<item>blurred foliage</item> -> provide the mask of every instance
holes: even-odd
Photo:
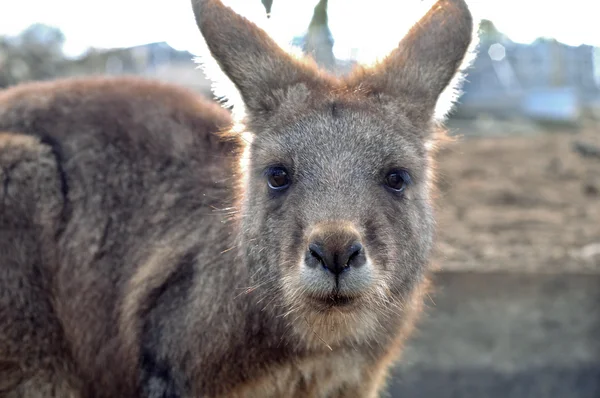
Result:
[[[507,36],[500,32],[496,27],[492,21],[486,19],[482,19],[480,23],[478,33],[480,38],[482,42],[490,43],[491,42],[499,42],[507,40]]]
[[[332,71],[335,67],[336,61],[333,52],[333,47],[334,41],[330,30],[328,26],[327,0],[320,0],[314,9],[313,16],[309,25],[303,48],[304,53],[312,56],[319,65]]]
[[[328,4],[328,0],[319,0],[313,11],[313,15],[306,32],[303,36],[299,38],[298,42],[304,53],[314,58],[317,63],[322,67],[329,70],[336,70],[336,60],[333,51],[333,47],[334,41],[328,25],[328,13],[327,8]],[[267,14],[270,17],[271,10],[274,0],[261,0]]]
[[[63,33],[57,28],[42,24],[34,24],[17,36],[0,37],[0,88],[16,84],[20,82],[34,80],[44,80],[52,78],[58,75],[65,61],[62,49],[65,39]]]

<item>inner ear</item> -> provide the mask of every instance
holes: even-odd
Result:
[[[438,0],[433,6],[409,31],[396,48],[381,63],[370,69],[364,69],[350,78],[353,84],[374,92],[383,93],[399,100],[411,110],[412,118],[430,120],[436,106],[437,100],[456,75],[461,64],[473,40],[473,19],[464,0]],[[454,79],[454,84],[460,84],[460,79]]]
[[[253,23],[222,4],[220,0],[192,0],[193,7],[197,23],[211,54],[222,70],[237,88],[249,112],[256,114],[268,114],[278,107],[286,97],[288,88],[302,83],[307,87],[316,85],[320,83],[319,73],[308,61],[305,63],[295,59],[287,53],[261,29]]]

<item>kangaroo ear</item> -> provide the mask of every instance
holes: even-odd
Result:
[[[458,87],[447,87],[457,74],[459,68],[473,40],[473,19],[464,0],[438,0],[432,7],[409,31],[396,48],[381,62],[369,70],[363,71],[355,83],[374,93],[397,98],[410,105],[407,110],[409,116],[419,123],[423,122],[428,123],[433,116],[438,99],[445,89],[457,89]],[[455,79],[454,84],[458,86],[460,79]]]
[[[313,69],[293,58],[287,53],[261,29],[248,20],[222,4],[220,0],[192,0],[193,9],[198,26],[212,55],[224,73],[235,85],[248,111],[255,114],[264,114],[277,108],[285,97],[286,89],[300,83],[305,83],[308,87],[317,81],[318,76]]]

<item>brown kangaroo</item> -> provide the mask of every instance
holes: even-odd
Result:
[[[240,92],[246,111],[243,127],[233,124],[229,112],[183,89],[135,78],[86,78],[22,85],[0,92],[0,177],[2,181],[0,216],[0,397],[375,397],[384,389],[387,372],[397,359],[421,305],[434,235],[432,142],[437,128],[433,113],[442,91],[454,88],[472,40],[473,21],[464,0],[441,0],[414,26],[389,56],[372,68],[362,68],[345,77],[333,77],[285,53],[263,31],[216,0],[193,2],[198,25],[215,60]]]

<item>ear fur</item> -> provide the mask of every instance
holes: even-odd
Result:
[[[319,76],[315,69],[295,59],[287,53],[261,29],[253,23],[222,4],[220,0],[191,0],[197,23],[211,54],[227,77],[231,80],[239,92],[247,110],[255,116],[268,113],[276,109],[284,99],[288,88],[302,83],[309,87],[319,83]]]
[[[395,103],[402,104],[403,109],[414,124],[429,124],[434,117],[441,120],[451,108],[458,95],[463,78],[462,72],[474,57],[467,57],[467,53],[475,55],[474,25],[472,16],[464,0],[437,0],[431,8],[409,31],[396,48],[383,61],[371,68],[358,70],[346,80],[350,88],[359,88]],[[287,53],[259,27],[222,4],[221,0],[191,0],[197,23],[213,58],[220,69],[235,86],[248,112],[254,116],[267,115],[281,105],[291,87],[302,84],[308,88],[322,86],[326,80],[312,64],[300,62]]]
[[[426,14],[412,27],[396,48],[381,62],[372,68],[364,70],[354,76],[354,84],[373,93],[409,104],[407,110],[411,119],[417,123],[429,123],[436,113],[446,113],[450,106],[446,105],[447,109],[435,108],[442,92],[451,102],[455,98],[463,77],[458,72],[474,41],[473,36],[473,18],[464,0],[438,0]]]

